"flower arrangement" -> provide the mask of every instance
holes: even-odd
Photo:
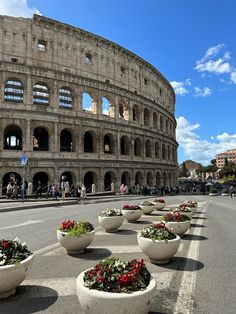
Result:
[[[159,203],[165,203],[165,200],[161,198],[158,198],[156,199],[152,202]]]
[[[155,205],[151,202],[147,201],[144,201],[142,202],[138,205],[145,206],[151,206]]]
[[[197,205],[198,205],[196,201],[192,200],[187,200],[183,203],[185,204],[189,205],[187,206],[193,208],[197,207]]]
[[[180,212],[177,212],[173,213],[168,213],[162,216],[161,220],[167,222],[180,222],[189,221],[190,219],[187,215],[183,214],[180,213]]]
[[[62,223],[58,228],[59,231],[67,233],[67,236],[75,236],[79,237],[84,234],[85,234],[94,230],[94,228],[92,224],[88,222],[84,221],[81,220],[81,221],[68,220],[63,222]]]
[[[122,211],[119,209],[114,208],[110,209],[108,208],[104,210],[100,213],[100,215],[98,216],[105,217],[119,216],[123,216]]]
[[[142,208],[138,205],[130,204],[132,205],[126,204],[123,206],[124,211],[125,210],[138,210]]]
[[[144,290],[149,284],[151,275],[144,263],[143,258],[139,261],[135,259],[128,261],[124,261],[114,257],[110,257],[101,261],[94,267],[88,270],[84,274],[84,286],[90,289],[94,289],[103,291],[107,292],[120,293],[131,293],[137,291]]]
[[[152,240],[165,241],[171,240],[176,238],[176,236],[175,234],[171,232],[170,227],[169,229],[164,221],[161,222],[155,223],[144,228],[143,229],[140,234],[141,236],[142,237],[152,239]]]
[[[218,190],[215,188],[210,188],[210,193],[218,193]]]
[[[183,204],[180,204],[178,208],[174,209],[174,212],[179,212],[177,211],[184,212],[191,212],[192,211],[191,207],[187,204],[185,203],[181,203]]]
[[[4,266],[8,265],[17,264],[24,260],[28,257],[33,254],[33,253],[29,251],[25,243],[22,243],[17,237],[13,240],[0,239],[0,266]]]

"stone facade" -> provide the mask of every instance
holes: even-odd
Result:
[[[21,181],[23,176],[35,185],[40,180],[43,184],[60,182],[63,173],[73,185],[85,183],[89,190],[94,183],[97,191],[105,191],[113,183],[117,192],[121,183],[129,185],[136,183],[172,187],[176,184],[177,162],[176,121],[174,116],[175,106],[175,94],[170,84],[159,71],[150,64],[131,52],[110,41],[85,31],[42,16],[35,15],[32,19],[19,18],[0,16],[0,123],[0,191],[4,192],[9,179]],[[26,167],[20,167],[20,158],[23,153],[27,155],[29,161]]]

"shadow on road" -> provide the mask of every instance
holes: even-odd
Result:
[[[166,269],[176,270],[183,271],[194,271],[202,269],[204,266],[204,264],[196,260],[188,258],[175,256],[170,259],[170,263],[169,264],[161,265],[157,265]]]
[[[202,227],[200,228],[205,227],[206,227],[206,226],[199,224],[197,224],[191,223],[191,228],[197,228]]]
[[[104,259],[112,255],[112,253],[110,250],[100,247],[102,248],[86,248],[85,252],[83,253],[77,254],[79,255],[73,254],[67,254],[73,258],[85,260],[99,260]]]
[[[200,239],[200,241],[205,240],[209,239],[208,238],[204,236],[200,235],[185,234],[182,238],[182,240],[195,240],[199,241]]]

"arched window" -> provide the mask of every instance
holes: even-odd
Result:
[[[135,175],[135,184],[138,185],[136,184],[140,185],[143,185],[143,181],[144,177],[142,173],[143,172],[138,171]]]
[[[162,159],[166,159],[166,150],[164,142],[162,145]]]
[[[144,126],[150,126],[150,115],[149,110],[145,108],[144,111]]]
[[[109,171],[110,172],[106,172],[104,178],[104,191],[111,191],[111,183],[114,183],[115,179],[113,178],[115,177],[113,172]]]
[[[113,150],[114,146],[113,139],[113,135],[111,134],[105,134],[104,137],[104,153],[107,154],[113,154],[114,152]]]
[[[131,181],[131,176],[129,172],[127,171],[126,171],[122,173],[121,180],[121,184],[128,185],[126,186],[130,187]]]
[[[110,103],[108,99],[104,97],[102,97],[102,114],[110,116]]]
[[[160,129],[163,133],[163,118],[164,117],[160,116]]]
[[[16,79],[9,79],[5,82],[4,93],[4,99],[5,101],[22,103],[23,101],[23,86],[20,80]]]
[[[59,91],[59,105],[61,108],[70,109],[71,109],[73,105],[72,104],[72,96],[71,92],[68,88],[64,87],[61,87]]]
[[[18,126],[12,125],[10,125],[6,127],[4,131],[4,149],[11,150],[22,150],[22,131]]]
[[[137,105],[134,105],[133,108],[133,121],[139,122],[140,120],[140,114],[139,109]]]
[[[84,138],[84,152],[92,153],[94,152],[93,149],[94,149],[93,146],[93,137],[91,133],[87,131],[86,133],[85,131]]]
[[[127,104],[126,105],[125,101],[121,101],[120,103],[119,101],[119,118],[123,119],[127,121],[129,120],[129,110]]]
[[[120,154],[123,155],[129,155],[130,151],[129,138],[126,136],[122,136],[120,140]]]
[[[157,172],[156,175],[156,185],[158,188],[161,187],[161,176],[159,172]]]
[[[157,128],[157,115],[155,111],[153,114],[153,127],[156,128]]]
[[[124,105],[121,103],[119,103],[119,118],[124,118]]]
[[[155,143],[155,158],[159,158],[160,156],[160,145],[158,141]]]
[[[151,141],[150,140],[146,140],[145,147],[145,153],[146,157],[151,158],[152,156],[152,152]]]
[[[166,119],[166,123],[165,128],[166,133],[168,133],[169,123],[168,124],[168,119]]]
[[[147,179],[147,184],[148,186],[152,186],[153,184],[153,176],[152,172],[149,171],[147,174],[146,181]]]
[[[49,104],[49,91],[47,86],[43,83],[36,83],[33,88],[33,102],[34,104],[47,105]]]
[[[33,150],[36,151],[48,151],[49,149],[49,143],[48,132],[45,128],[41,127],[38,127],[34,129],[33,142]]]
[[[73,151],[73,147],[72,136],[70,132],[68,130],[64,129],[63,129],[60,134],[60,151],[65,151],[69,152]]]
[[[141,138],[136,138],[134,142],[134,155],[140,157],[142,156],[142,143],[140,139]]]
[[[84,184],[86,188],[86,192],[89,193],[93,192],[92,191],[92,185],[95,184],[96,184],[97,178],[96,179],[96,174],[93,172],[90,171],[86,173],[84,177]]]
[[[92,98],[88,93],[84,92],[82,95],[82,109],[86,111],[91,111],[91,113],[93,109],[92,106]]]
[[[170,146],[168,144],[167,151],[167,156],[169,161],[171,159],[170,154],[171,154],[170,150]]]

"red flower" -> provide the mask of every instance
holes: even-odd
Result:
[[[9,242],[5,241],[2,243],[2,247],[5,249],[7,249],[9,246]]]

